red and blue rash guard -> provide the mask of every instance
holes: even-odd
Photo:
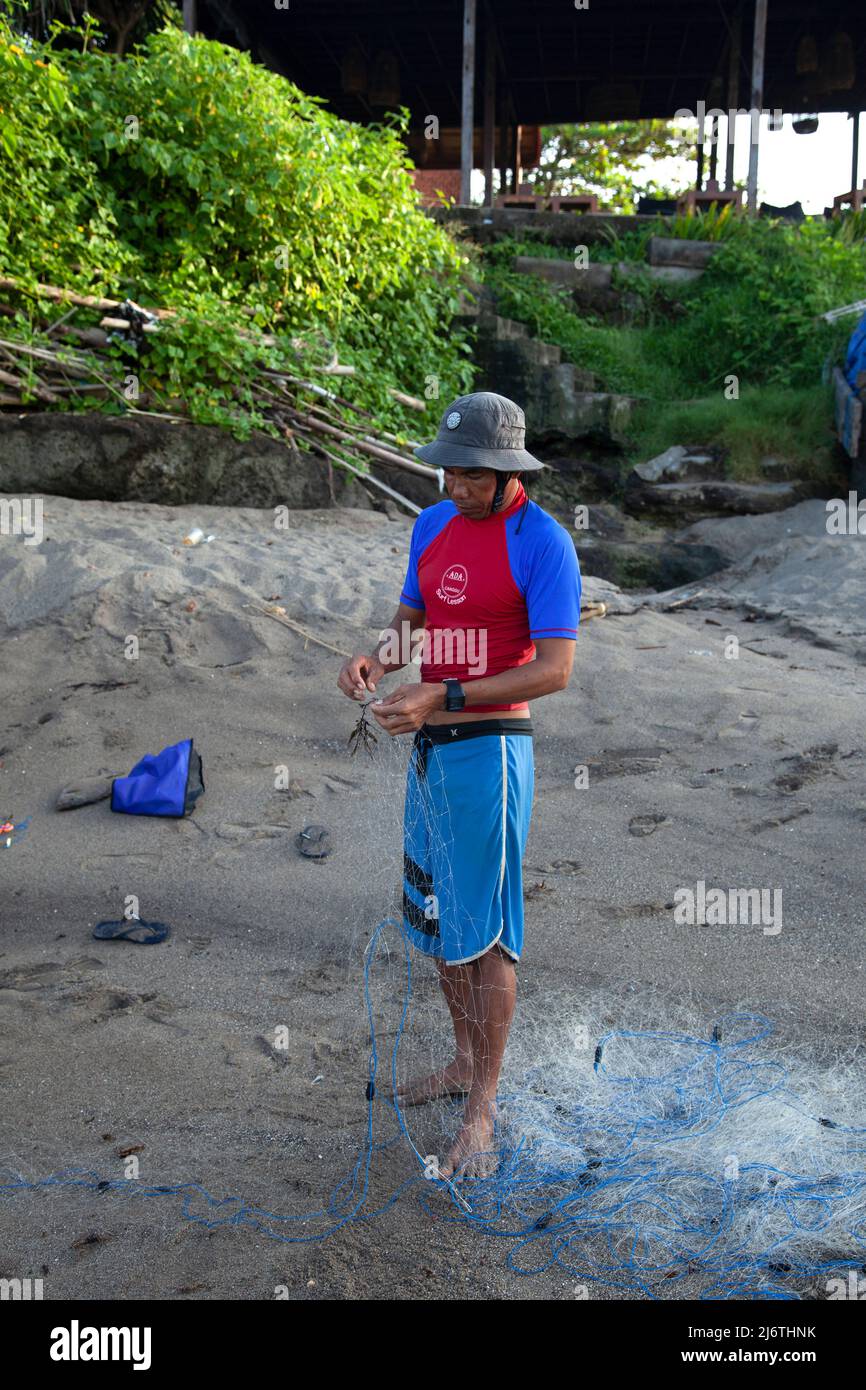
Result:
[[[537,504],[529,502],[521,482],[511,506],[482,520],[463,517],[449,499],[421,511],[414,524],[406,578],[400,601],[427,614],[421,674],[424,683],[454,678],[464,683],[523,665],[535,658],[534,639],[577,638],[580,610],[581,579],[575,547],[567,531]],[[472,713],[527,710],[526,701],[513,704],[472,704]]]

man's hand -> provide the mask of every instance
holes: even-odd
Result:
[[[346,660],[339,673],[337,684],[344,694],[357,700],[363,700],[369,692],[374,692],[378,682],[387,670],[375,655],[356,654]]]
[[[370,704],[369,711],[384,730],[392,735],[416,731],[427,719],[430,714],[445,707],[445,687],[440,683],[423,683],[402,685],[386,698]]]

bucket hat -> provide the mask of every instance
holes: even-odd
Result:
[[[524,472],[540,470],[546,466],[525,449],[525,419],[523,410],[509,398],[490,392],[479,392],[456,398],[444,411],[435,440],[413,450],[418,458],[438,468],[486,468],[508,472]]]

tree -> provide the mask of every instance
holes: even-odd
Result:
[[[694,147],[686,133],[663,119],[609,123],[568,124],[542,127],[542,159],[535,170],[527,171],[527,180],[542,193],[594,192],[611,211],[634,211],[636,196],[674,196],[672,192],[654,179],[647,161],[675,157],[690,157]]]

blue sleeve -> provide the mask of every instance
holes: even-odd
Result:
[[[548,529],[533,548],[529,561],[525,592],[530,634],[532,641],[549,638],[570,638],[576,640],[580,617],[581,580],[578,559],[573,542],[564,528],[557,524]]]
[[[408,567],[406,576],[400,596],[400,602],[414,609],[424,610],[425,606],[420,593],[418,574],[418,559],[420,548],[419,537],[421,529],[419,525],[423,512],[415,521],[411,535]]]

